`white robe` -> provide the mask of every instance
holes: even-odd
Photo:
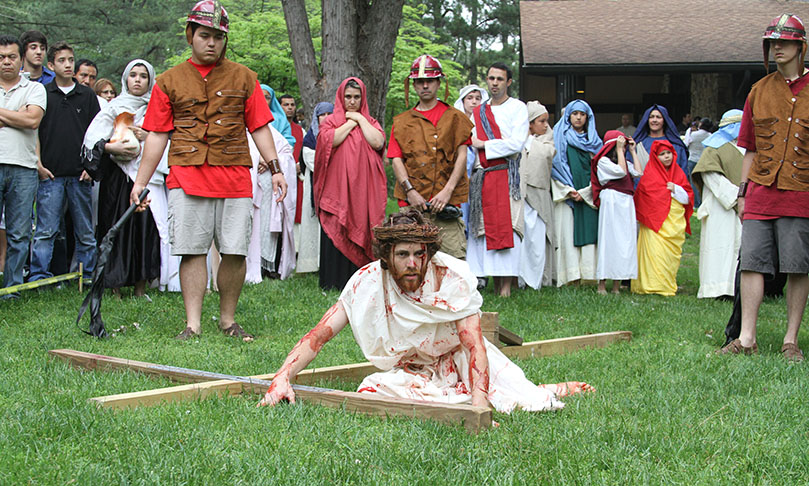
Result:
[[[605,279],[619,280],[636,279],[638,270],[637,245],[637,223],[633,196],[611,189],[603,189],[600,194],[596,279],[600,280]],[[614,163],[608,158],[602,156],[597,165],[597,176],[601,185],[613,180],[618,180],[626,176],[626,172],[618,164]],[[631,177],[638,177],[642,174],[635,171],[633,165],[629,163],[628,167]]]
[[[295,240],[298,251],[296,270],[297,273],[317,272],[319,270],[320,238],[321,229],[317,215],[311,203],[312,180],[314,168],[315,151],[307,147],[303,147],[302,152],[303,162],[306,168],[306,173],[303,183],[303,194],[301,216],[301,224],[297,225],[298,231]]]
[[[552,198],[554,202],[553,221],[557,247],[555,255],[556,261],[556,286],[562,286],[574,280],[596,280],[597,260],[596,245],[592,244],[579,247],[574,246],[574,221],[573,210],[566,202],[574,188],[563,184],[552,178],[551,185]],[[587,203],[592,205],[592,192],[591,185],[577,191]]]
[[[382,269],[378,260],[359,269],[346,285],[340,297],[356,340],[368,360],[382,371],[365,377],[357,391],[387,396],[455,404],[471,402],[468,353],[460,346],[456,323],[460,319],[478,313],[483,300],[476,288],[477,282],[466,263],[439,251],[430,262],[423,285],[414,293],[402,291],[387,271]],[[564,406],[553,393],[530,382],[521,369],[484,338],[489,365],[490,381],[488,399],[497,411],[509,413],[517,407],[529,411],[554,410]],[[436,269],[444,267],[445,273],[437,289]]]
[[[544,135],[529,137],[520,163],[521,191],[524,201],[523,211],[524,217],[524,236],[521,247],[519,280],[520,286],[524,284],[539,290],[543,284],[550,285],[553,279],[554,242],[552,218],[553,205],[550,192],[550,187],[552,159],[555,153],[552,128],[548,128]]]
[[[501,133],[501,139],[485,140],[485,155],[488,160],[506,157],[521,153],[528,138],[528,117],[526,104],[516,98],[510,98],[505,102],[496,106],[490,105],[493,115]],[[513,237],[514,243],[513,248],[498,250],[487,250],[485,235],[481,236],[469,234],[467,244],[467,260],[473,273],[478,277],[493,276],[518,276],[520,272],[521,234],[515,230]],[[517,222],[518,226],[522,226],[523,218],[521,201],[517,204],[511,200],[512,223]],[[480,161],[476,158],[475,165],[476,170],[481,168]]]
[[[724,295],[734,295],[736,267],[741,238],[741,225],[735,209],[737,200],[738,187],[718,172],[702,173],[703,187],[702,202],[696,214],[702,223],[701,229],[699,267],[700,285],[697,298],[712,298]]]
[[[276,202],[278,195],[272,193],[272,176],[268,170],[257,176],[262,190],[261,213],[260,219],[261,253],[262,266],[270,270],[277,269],[281,279],[285,279],[291,274],[295,267],[295,247],[293,231],[297,192],[296,171],[292,148],[289,143],[272,125],[268,125],[272,132],[280,167],[288,185],[286,197],[281,203]],[[276,262],[276,254],[279,241],[282,245],[280,261]]]

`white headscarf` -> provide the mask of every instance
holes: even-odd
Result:
[[[469,94],[474,91],[480,92],[481,96],[481,103],[485,102],[490,98],[486,90],[481,88],[475,84],[464,86],[459,93],[459,97],[454,104],[455,108],[464,113],[465,111],[463,104],[464,98]]]
[[[91,150],[102,139],[108,140],[114,130],[114,123],[116,118],[120,113],[127,112],[134,114],[135,125],[141,125],[150,99],[151,92],[155,84],[155,72],[153,66],[147,61],[140,59],[136,59],[129,62],[122,75],[122,85],[121,94],[106,104],[96,116],[86,131],[84,142],[85,150]],[[131,71],[136,65],[143,65],[147,70],[149,77],[149,85],[147,91],[142,96],[135,96],[129,93],[127,83],[128,77]]]

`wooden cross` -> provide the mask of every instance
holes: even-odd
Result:
[[[244,393],[263,394],[275,374],[268,374],[243,377],[124,359],[65,349],[49,350],[52,356],[60,358],[77,367],[90,370],[132,370],[147,374],[167,377],[174,381],[189,384],[158,389],[91,398],[90,401],[103,408],[121,409],[198,399],[221,394],[231,395]],[[306,386],[319,380],[335,379],[360,381],[366,376],[379,370],[369,362],[303,370],[297,375],[293,387],[297,398],[306,402],[377,416],[403,416],[452,423],[461,423],[472,433],[492,426],[492,409],[461,404],[456,405],[397,398],[380,397],[372,394],[351,392]],[[563,354],[586,348],[600,348],[617,341],[630,341],[633,334],[627,330],[531,342],[500,349],[506,356],[524,358]],[[494,331],[503,341],[514,341],[521,338],[498,325],[497,313],[482,313],[481,326],[489,329],[488,340]]]

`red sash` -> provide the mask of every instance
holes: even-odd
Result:
[[[296,123],[292,122],[290,123],[292,135],[295,139],[295,142],[293,152],[293,157],[296,164],[301,162],[300,156],[302,151],[304,134],[301,126]],[[297,185],[296,210],[295,213],[294,223],[297,224],[301,223],[301,219],[303,200],[303,194],[304,190],[303,185],[303,180],[296,177]]]
[[[505,165],[502,170],[495,170],[485,173],[483,181],[481,199],[487,250],[496,250],[514,248],[509,189],[508,162],[505,158],[487,160],[484,149],[478,151],[480,163],[483,168]],[[483,141],[490,140],[482,127],[481,112],[486,105],[482,105],[474,111],[475,123],[477,138]],[[500,131],[490,107],[484,112],[495,139],[502,139]]]

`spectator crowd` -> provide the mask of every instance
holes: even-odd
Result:
[[[340,84],[333,99],[315,104],[310,120],[303,120],[295,98],[258,83],[253,72],[226,59],[221,37],[227,30],[227,16],[208,16],[215,2],[202,0],[191,13],[186,33],[193,52],[191,60],[159,75],[147,59],[132,59],[121,74],[101,76],[94,61],[76,58],[73,47],[64,42],[50,43],[40,31],[0,36],[0,196],[3,217],[4,287],[83,269],[85,279],[92,276],[99,241],[133,201],[143,210],[125,224],[106,266],[104,286],[118,293],[131,286],[133,295],[147,299],[149,288],[183,292],[190,323],[183,339],[201,332],[189,302],[201,302],[206,287],[225,293],[265,278],[286,279],[294,273],[318,272],[321,288],[342,289],[353,274],[374,259],[372,228],[382,223],[388,203],[386,161],[393,165],[395,206],[416,208],[441,230],[441,252],[467,262],[482,289],[492,280],[495,293],[506,298],[517,288],[594,282],[602,295],[628,286],[633,293],[674,295],[682,250],[693,212],[702,222],[699,299],[732,296],[742,229],[735,207],[745,149],[737,144],[743,111],[730,109],[716,125],[707,118],[685,116],[676,124],[665,106],[653,104],[636,120],[633,114],[622,115],[621,126],[599,137],[595,113],[584,99],[573,100],[556,116],[535,100],[526,103],[510,95],[513,73],[504,62],[491,64],[481,85],[466,85],[453,105],[440,61],[426,53],[413,62],[404,96],[417,95],[414,106],[394,118],[389,137],[370,114],[365,83],[353,75]],[[177,229],[204,212],[198,201],[225,200],[195,231],[210,230],[210,237],[195,239]],[[216,110],[200,108],[192,78],[217,86],[218,99],[208,102]],[[222,309],[230,335],[253,338],[236,325],[229,309]],[[150,191],[148,204],[135,196],[146,186]],[[237,211],[240,218],[220,218],[219,212]]]

